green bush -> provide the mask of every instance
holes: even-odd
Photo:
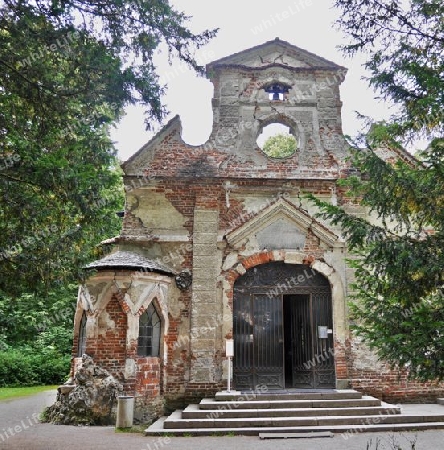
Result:
[[[64,381],[69,371],[69,366],[72,341],[72,324],[75,307],[77,285],[72,284],[53,289],[43,297],[33,294],[24,294],[16,299],[5,296],[0,290],[0,387],[9,387],[57,384]]]
[[[50,385],[62,383],[66,381],[69,372],[71,359],[70,355],[62,354],[52,349],[40,353],[36,358],[38,364],[35,369],[41,384],[50,384]]]
[[[49,347],[38,352],[30,347],[24,346],[24,347],[0,351],[0,387],[10,387],[40,385],[58,384],[65,381],[69,371],[70,355],[63,355],[53,348]]]
[[[13,350],[4,351],[0,352],[0,387],[10,387],[22,385],[25,381],[27,385],[33,385],[38,384],[36,380],[36,374],[33,370],[33,358],[28,356],[17,350],[11,349]]]

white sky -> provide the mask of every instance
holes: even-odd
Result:
[[[171,0],[170,3],[177,9],[192,17],[189,26],[195,33],[207,28],[220,28],[217,37],[197,53],[198,62],[204,64],[263,43],[277,37],[350,69],[341,88],[343,129],[345,134],[354,135],[361,129],[362,123],[356,119],[356,112],[378,119],[386,118],[391,114],[387,105],[376,99],[377,95],[368,86],[366,81],[360,78],[365,75],[362,65],[364,59],[361,55],[352,59],[343,57],[337,46],[346,43],[342,33],[333,28],[333,21],[339,12],[332,8],[333,0],[275,0],[271,1],[255,0],[223,0],[219,1],[189,0]],[[189,144],[196,145],[204,143],[210,135],[212,124],[211,98],[213,93],[212,84],[208,79],[200,77],[176,61],[169,67],[165,54],[158,54],[155,61],[159,74],[168,84],[168,91],[164,99],[170,114],[165,123],[177,113],[181,116],[183,131],[182,138]],[[143,111],[139,108],[127,108],[127,114],[112,133],[112,137],[119,151],[119,159],[126,160],[151,138],[154,134],[146,132],[143,120]],[[154,131],[160,130],[158,125]]]

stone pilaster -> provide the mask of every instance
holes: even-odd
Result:
[[[191,317],[190,346],[192,360],[191,367],[191,382],[202,383],[214,382],[214,357],[216,341],[217,319],[216,288],[218,268],[217,261],[218,210],[196,209],[194,213],[193,258],[193,287]]]

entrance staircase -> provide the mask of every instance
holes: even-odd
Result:
[[[183,410],[177,410],[168,417],[162,417],[145,430],[145,434],[150,436],[167,434],[172,435],[217,435],[221,434],[258,435],[264,433],[309,433],[322,432],[355,433],[371,431],[400,431],[444,428],[444,407],[437,405],[427,405],[433,408],[428,409],[419,405],[416,409],[407,405],[403,407],[388,404],[370,396],[365,396],[354,390],[342,390],[298,391],[291,390],[281,392],[261,394],[257,393],[219,392],[214,398],[204,399],[198,404],[191,404]]]

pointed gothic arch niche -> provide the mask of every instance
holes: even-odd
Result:
[[[129,348],[136,358],[142,358],[151,356],[139,354],[138,350],[140,326],[140,321],[143,314],[153,307],[160,320],[160,327],[157,328],[156,333],[158,333],[159,344],[158,355],[151,355],[166,361],[168,356],[168,347],[163,337],[168,333],[169,324],[168,313],[167,296],[168,284],[171,282],[165,277],[158,277],[150,283],[145,283],[149,280],[144,280],[138,285],[139,280],[135,280],[132,287],[126,295],[124,299],[127,311],[128,326],[127,333],[127,348]],[[147,275],[146,278],[151,278]]]
[[[153,299],[139,317],[138,330],[137,355],[140,357],[160,357],[162,352],[161,345],[164,327],[161,313],[159,313],[159,309],[156,305],[156,299]]]
[[[86,331],[87,319],[87,315],[85,310],[83,310],[83,311],[79,325],[78,332],[77,354],[77,357],[82,357],[84,353],[85,355],[86,349],[87,336]]]

